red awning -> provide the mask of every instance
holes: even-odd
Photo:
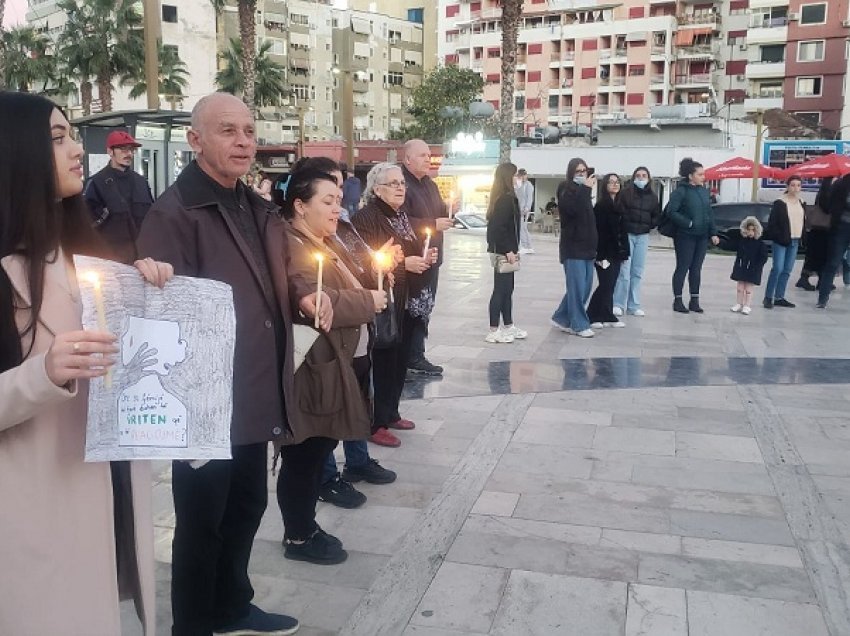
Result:
[[[796,175],[806,179],[813,178],[838,177],[850,173],[850,157],[833,153],[811,159],[808,161],[788,168],[781,172],[781,178],[787,179],[792,176]]]
[[[710,181],[734,178],[745,179],[754,177],[754,162],[749,159],[741,157],[735,157],[715,166],[709,168],[705,170],[705,178]],[[768,178],[776,176],[779,171],[769,166],[760,165],[759,170],[759,177]]]

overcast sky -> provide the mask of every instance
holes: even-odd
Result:
[[[4,20],[4,26],[11,26],[15,24],[24,22],[27,8],[27,4],[26,0],[7,0],[6,4]]]

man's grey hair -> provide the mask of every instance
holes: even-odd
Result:
[[[206,95],[199,100],[192,109],[191,116],[190,125],[193,130],[198,131],[203,127],[204,117],[205,112],[212,103],[223,98],[231,98],[238,101],[239,99],[227,92],[219,91]]]
[[[401,170],[400,166],[396,163],[386,162],[381,162],[372,167],[367,175],[366,183],[366,187],[363,195],[366,202],[372,201],[376,196],[374,189],[376,185],[385,183],[387,173],[392,170]]]

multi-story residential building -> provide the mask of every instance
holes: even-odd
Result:
[[[200,97],[215,90],[214,82],[216,67],[214,51],[216,46],[216,18],[210,0],[166,0],[161,3],[162,39],[164,45],[176,48],[189,73],[189,85],[183,101],[174,103],[175,108],[191,109]],[[40,29],[55,41],[63,31],[67,16],[58,6],[58,0],[29,0],[29,10],[26,17],[28,24]],[[116,82],[113,87],[113,110],[124,110],[146,108],[145,98],[131,99],[129,95],[130,87],[119,87]],[[73,115],[79,114],[79,96],[71,96],[68,105]],[[169,104],[163,100],[162,108],[169,108]],[[99,107],[99,102],[95,102],[95,108]]]
[[[438,65],[437,44],[438,12],[437,3],[423,0],[350,0],[348,8],[382,14],[420,24],[423,28],[423,66],[426,73]]]

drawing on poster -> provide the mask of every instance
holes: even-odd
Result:
[[[175,276],[162,290],[146,283],[136,269],[111,261],[74,256],[83,308],[82,322],[85,329],[106,330],[117,336],[120,352],[112,369],[111,383],[100,377],[89,383],[89,414],[86,435],[85,461],[114,461],[138,459],[173,459],[198,460],[231,458],[230,427],[233,409],[232,394],[236,321],[231,288],[222,282]]]
[[[138,381],[122,390],[119,396],[118,409],[119,446],[145,446],[186,447],[188,440],[187,407],[181,400],[162,385],[161,376],[167,376],[173,368],[186,359],[186,342],[180,339],[180,325],[174,321],[149,319],[130,316],[124,333],[121,339],[121,355],[123,365],[129,369],[139,368],[143,374]]]

